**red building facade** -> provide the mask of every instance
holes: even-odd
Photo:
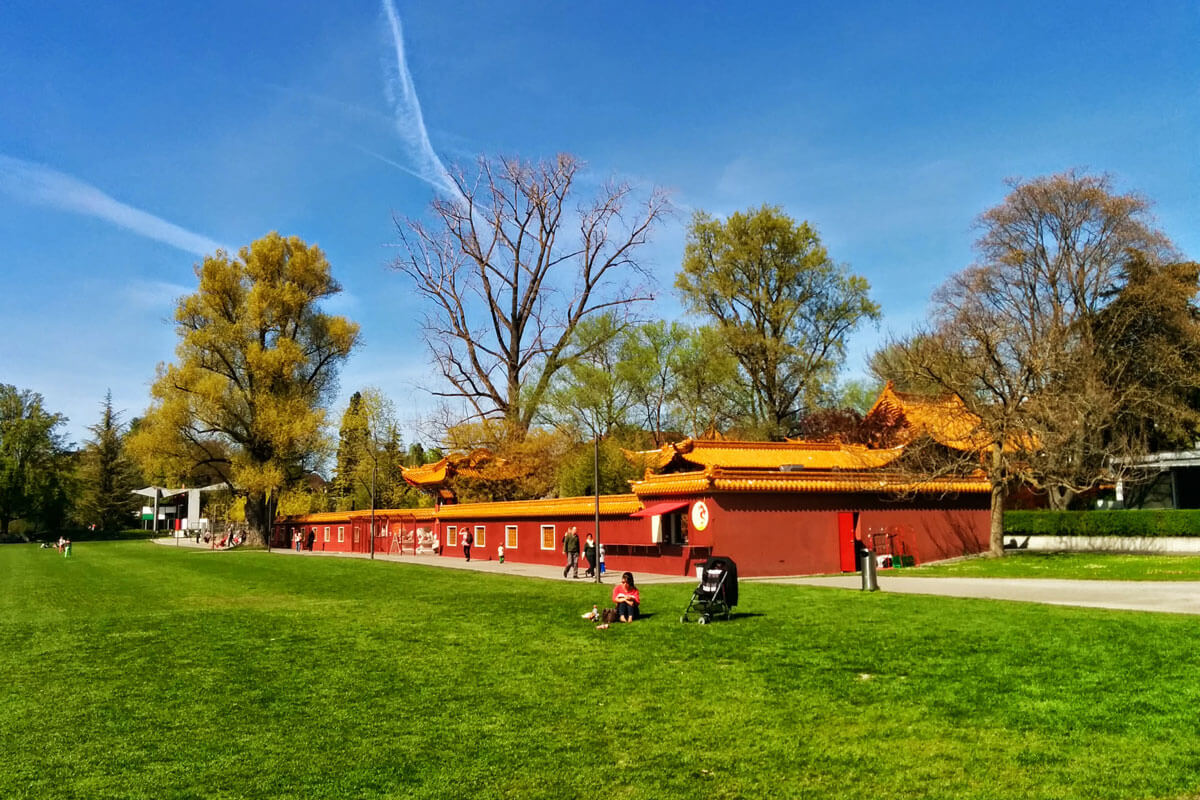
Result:
[[[651,460],[651,468],[629,495],[601,496],[599,541],[604,545],[607,570],[687,575],[711,553],[734,558],[743,576],[837,573],[858,569],[857,552],[863,543],[878,554],[913,565],[987,550],[989,530],[989,484],[980,475],[962,479],[916,482],[891,468],[904,448],[881,450],[851,445],[804,442],[768,443],[687,441],[638,455]],[[411,554],[432,552],[435,541],[441,558],[462,558],[461,537],[464,526],[475,536],[472,558],[495,560],[503,546],[505,561],[562,565],[562,536],[575,525],[581,540],[594,531],[595,501],[591,496],[545,500],[484,503],[447,503],[433,509],[376,510],[373,537],[370,512],[326,513],[279,519],[275,525],[274,546],[290,546],[295,531],[313,535],[313,550]]]

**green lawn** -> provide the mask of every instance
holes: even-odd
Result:
[[[594,586],[359,560],[191,551],[138,542],[76,545],[73,560],[29,546],[0,546],[0,742],[0,798],[488,798],[1176,798],[1200,792],[1200,622],[1199,618],[745,583],[739,618],[706,626],[678,624],[690,585],[648,586],[644,595],[649,619],[599,632],[578,617],[597,598]]]
[[[1094,580],[1173,581],[1200,581],[1200,556],[1166,555],[1139,555],[1092,553],[1057,553],[1024,551],[1010,553],[1001,558],[984,557],[944,564],[888,571],[886,575],[932,577],[1044,578]]]

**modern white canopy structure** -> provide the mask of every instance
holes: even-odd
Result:
[[[225,488],[225,484],[213,484],[205,487],[171,489],[165,487],[151,486],[132,491],[132,493],[152,498],[154,502],[153,521],[153,529],[156,533],[159,514],[159,500],[165,498],[187,493],[187,514],[185,528],[199,527],[200,511],[200,493]]]

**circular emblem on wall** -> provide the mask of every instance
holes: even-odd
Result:
[[[710,519],[709,510],[706,504],[702,499],[694,503],[691,510],[691,522],[694,529],[702,531],[707,528]]]

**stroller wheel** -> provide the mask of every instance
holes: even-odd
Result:
[[[699,620],[698,619],[699,624],[709,624],[712,618],[711,615],[706,613],[707,614],[702,615]]]
[[[690,621],[688,616],[685,614],[680,617],[680,622],[683,623],[687,623]]]

